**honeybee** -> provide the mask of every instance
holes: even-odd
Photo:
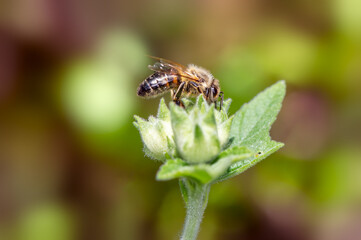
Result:
[[[195,97],[202,94],[208,103],[214,103],[217,108],[217,101],[220,97],[220,109],[222,108],[223,100],[223,92],[220,91],[219,81],[213,77],[213,75],[207,70],[192,64],[185,66],[182,65],[169,60],[155,57],[150,57],[159,60],[154,64],[148,66],[154,73],[144,80],[139,86],[136,94],[141,97],[148,98],[156,97],[169,91],[171,92],[172,99],[177,105],[184,106],[180,99],[183,97]]]

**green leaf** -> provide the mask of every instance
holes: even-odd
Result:
[[[166,106],[164,98],[162,98],[160,102],[158,110],[157,117],[159,120],[168,121],[170,121],[170,112],[167,106]]]
[[[157,174],[157,180],[169,180],[182,177],[190,177],[199,181],[204,184],[217,180],[219,176],[225,173],[232,163],[250,158],[254,155],[250,150],[245,147],[239,147],[237,146],[233,148],[223,152],[220,154],[220,158],[213,164],[197,164],[191,165],[180,159],[175,159],[169,160],[161,166]]]
[[[275,120],[281,108],[282,102],[285,95],[285,90],[286,86],[284,81],[279,81],[259,94],[252,100],[248,104],[244,104],[238,112],[236,113],[231,126],[230,138],[232,141],[231,147],[238,146],[244,146],[257,153],[249,159],[235,163],[229,168],[227,173],[218,180],[223,180],[239,174],[281,148],[285,144],[271,140],[269,133],[271,126]]]
[[[194,103],[191,99],[187,98],[182,98],[182,102],[184,105],[186,110],[188,111],[192,109],[194,105]]]
[[[205,100],[203,96],[204,95],[199,95],[196,100],[196,104],[199,109],[201,109],[202,112],[204,112],[207,105]]]
[[[210,173],[211,172],[208,172],[209,165],[205,164],[189,165],[185,162],[180,159],[172,159],[174,160],[169,160],[165,163],[162,165],[157,174],[156,179],[159,180],[169,180],[181,177],[191,177],[203,183],[206,183],[212,180],[213,178]]]
[[[226,113],[227,115],[228,113],[228,111],[232,102],[232,98],[231,100],[230,98],[223,101],[222,111]]]
[[[188,195],[188,190],[186,186],[185,180],[186,179],[183,178],[179,179],[179,183],[182,196],[186,205],[188,204],[189,194]]]
[[[231,159],[231,163],[249,158],[253,156],[254,156],[254,152],[253,152],[246,147],[244,146],[235,146],[230,148],[229,148],[221,153],[219,156],[219,159],[229,158]]]
[[[230,118],[225,121],[221,123],[217,123],[217,126],[218,134],[221,146],[223,148],[226,146],[229,140],[229,137],[231,126],[233,119],[234,116],[231,116]]]

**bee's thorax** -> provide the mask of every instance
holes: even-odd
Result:
[[[204,83],[206,87],[210,87],[214,79],[213,75],[207,70],[201,67],[195,66],[197,65],[189,64],[187,70],[189,72],[198,77],[200,81]]]

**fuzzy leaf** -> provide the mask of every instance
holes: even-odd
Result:
[[[169,180],[181,177],[191,177],[198,180],[203,183],[206,183],[212,180],[213,177],[211,175],[208,171],[209,165],[204,164],[190,165],[180,159],[172,159],[163,164],[159,170],[156,177],[157,180]]]
[[[159,120],[168,121],[170,121],[170,112],[167,106],[166,106],[164,98],[162,98],[160,102],[158,110],[157,117]]]
[[[224,148],[228,142],[229,138],[229,137],[231,126],[233,119],[234,116],[231,116],[230,118],[225,121],[221,123],[217,123],[218,136],[219,136],[220,143],[222,148]]]
[[[187,98],[182,98],[182,102],[187,110],[187,111],[192,109],[194,105],[194,103],[191,99]]]
[[[285,95],[285,81],[279,81],[259,94],[252,100],[248,104],[244,104],[238,112],[236,113],[231,126],[230,138],[232,142],[230,147],[239,146],[244,146],[257,153],[249,159],[235,163],[228,169],[227,173],[219,178],[219,180],[223,180],[241,173],[276,151],[285,144],[271,140],[269,133],[271,126],[275,120],[281,108],[282,102]]]
[[[228,111],[230,107],[232,101],[233,100],[229,98],[229,99],[224,100],[223,102],[222,111],[227,114],[228,114]]]
[[[189,194],[188,195],[188,190],[185,184],[185,180],[186,179],[183,178],[179,179],[179,183],[182,196],[186,205],[188,204]]]
[[[190,177],[195,179],[204,184],[215,181],[220,176],[229,168],[232,163],[239,161],[245,160],[253,156],[253,153],[245,147],[235,147],[221,153],[219,159],[215,163],[211,164],[196,164],[192,165],[185,162],[180,159],[175,159],[169,160],[161,166],[157,174],[157,180],[168,180],[183,177]]]
[[[227,158],[231,158],[232,159],[231,163],[233,163],[237,161],[246,159],[251,157],[254,156],[254,152],[253,152],[246,147],[244,146],[236,146],[229,148],[221,153],[219,156],[219,159]]]
[[[207,105],[205,100],[203,96],[204,95],[199,95],[196,100],[196,104],[199,109],[201,109],[202,112],[204,112]]]

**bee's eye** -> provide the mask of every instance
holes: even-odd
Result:
[[[213,96],[217,96],[218,92],[218,90],[216,88],[212,87],[211,90],[213,94]]]

